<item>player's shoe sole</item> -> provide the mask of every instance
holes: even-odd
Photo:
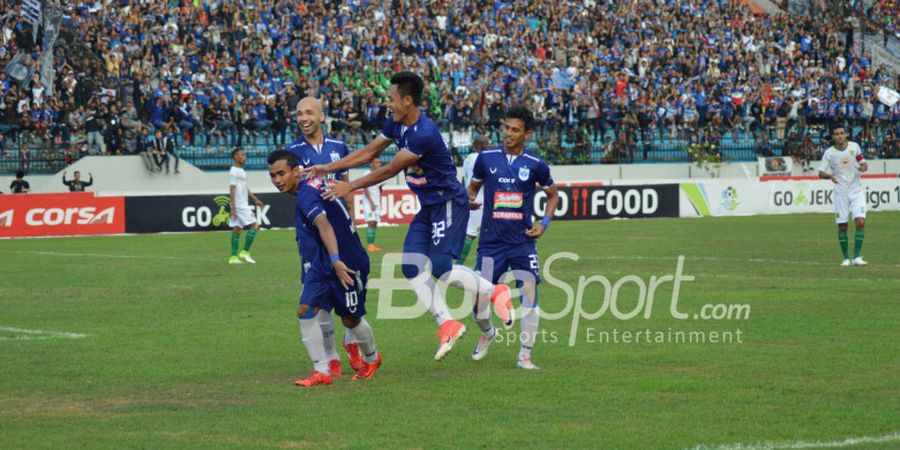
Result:
[[[495,327],[490,337],[482,335],[479,337],[479,341],[473,349],[472,356],[472,360],[478,361],[482,359],[486,356],[491,345],[498,333]]]
[[[242,251],[238,256],[241,260],[247,263],[252,264],[256,264],[255,260],[253,260],[248,252],[244,251]]]
[[[853,259],[851,263],[855,266],[865,266],[869,264],[860,257],[857,257]]]
[[[350,343],[343,346],[347,352],[350,366],[356,373],[365,368],[365,363],[359,350],[358,344],[354,343]]]
[[[539,367],[534,364],[530,359],[531,358],[520,358],[517,362],[517,367],[527,370],[539,370]]]
[[[361,370],[356,373],[351,379],[353,381],[368,379],[372,379],[375,373],[380,366],[382,362],[382,358],[379,352],[375,361],[370,363],[365,361],[365,367]]]
[[[310,387],[318,385],[328,385],[332,384],[332,377],[328,375],[322,373],[318,371],[314,371],[307,378],[298,380],[294,382],[295,385],[303,387]]]
[[[242,264],[243,262],[236,256],[231,256],[228,260],[228,264]]]
[[[509,330],[513,328],[515,321],[515,310],[511,301],[511,293],[509,287],[504,284],[499,284],[494,286],[494,290],[490,300],[494,308],[495,313],[497,314],[506,330]]]
[[[440,345],[434,357],[435,361],[440,361],[450,352],[457,341],[460,338],[466,333],[466,327],[461,323],[452,319],[443,323],[437,332],[440,339]]]
[[[342,372],[341,363],[339,359],[334,359],[329,362],[329,376],[332,378],[338,378],[342,376]]]

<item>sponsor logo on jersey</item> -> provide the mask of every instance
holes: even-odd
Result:
[[[496,219],[505,220],[523,220],[524,215],[520,212],[498,211],[492,211],[492,218]]]
[[[514,208],[521,208],[523,205],[523,194],[518,192],[494,192],[494,209],[505,208],[511,209]]]

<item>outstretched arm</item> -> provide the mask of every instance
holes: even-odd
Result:
[[[372,159],[382,153],[393,141],[380,134],[371,142],[363,148],[352,153],[337,161],[324,165],[315,165],[304,169],[303,173],[310,178],[323,177],[328,173],[346,170],[352,168],[368,163]]]
[[[349,183],[341,181],[334,184],[327,192],[323,194],[323,198],[330,200],[347,195],[354,190],[368,187],[382,182],[392,177],[407,167],[411,166],[419,160],[419,156],[406,149],[399,152],[389,163],[375,170],[363,177],[356,179]]]

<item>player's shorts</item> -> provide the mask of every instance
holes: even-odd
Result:
[[[366,222],[380,222],[381,210],[380,205],[373,208],[369,205],[367,201],[363,201],[363,207],[364,217]]]
[[[243,228],[251,225],[257,222],[256,218],[251,209],[237,208],[236,218],[229,218],[229,227],[238,227]]]
[[[482,221],[483,212],[483,208],[479,208],[478,210],[470,210],[469,214],[469,218],[466,231],[466,235],[475,237],[479,236],[480,228]]]
[[[312,260],[318,252],[318,244],[310,239],[297,239],[298,250],[301,264],[301,283],[305,283],[307,275],[310,270]]]
[[[487,269],[486,258],[492,258],[493,268],[492,273],[483,273],[485,277],[490,279],[493,284],[498,284],[503,276],[508,270],[529,272],[534,278],[536,285],[541,282],[539,274],[539,262],[535,243],[529,242],[524,244],[508,245],[479,245],[476,262],[476,271],[482,273],[482,268]],[[521,281],[517,280],[517,286],[521,286]]]
[[[854,219],[866,217],[866,204],[864,190],[857,193],[848,195],[834,195],[834,201],[836,217],[836,224],[847,223],[850,216]]]
[[[357,270],[355,285],[349,289],[345,289],[336,276],[323,277],[319,276],[309,276],[303,286],[300,298],[300,304],[308,305],[312,308],[318,308],[329,313],[333,310],[341,317],[350,316],[356,318],[362,318],[366,313],[365,307],[367,288],[368,267],[366,270]]]
[[[417,253],[427,255],[442,253],[451,255],[454,259],[459,257],[465,241],[465,234],[469,216],[469,206],[467,199],[462,201],[451,200],[434,205],[424,206],[414,217],[410,225],[403,247],[403,253]]]

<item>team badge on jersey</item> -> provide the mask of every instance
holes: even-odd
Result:
[[[335,162],[341,159],[339,154],[336,152],[331,152],[330,155],[332,162]]]
[[[518,175],[519,179],[524,182],[525,181],[527,181],[530,175],[530,169],[527,167],[521,167],[519,170]]]

